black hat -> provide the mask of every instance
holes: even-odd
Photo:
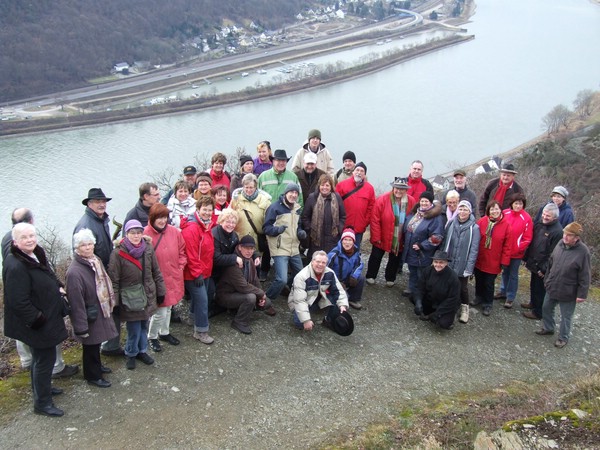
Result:
[[[275,160],[285,160],[286,162],[290,160],[292,158],[288,158],[285,150],[283,149],[276,149],[274,153],[273,158]]]
[[[82,204],[87,206],[89,200],[102,200],[109,201],[113,198],[107,198],[103,192],[101,188],[91,188],[88,192],[88,197],[82,200]]]
[[[437,250],[433,256],[432,260],[438,260],[451,261],[451,259],[446,251],[438,250]]]
[[[247,155],[241,155],[239,159],[240,167],[242,167],[245,163],[249,162],[253,162],[253,160],[251,156]]]
[[[394,181],[390,184],[392,187],[402,189],[408,189],[409,187],[407,178],[399,177],[395,177]]]
[[[255,241],[253,237],[250,235],[245,235],[240,239],[239,244],[240,246],[249,247],[256,247]]]
[[[428,191],[425,191],[420,194],[419,199],[425,198],[429,200],[429,201],[433,203],[434,199],[434,194]]]
[[[347,336],[351,335],[354,329],[354,323],[352,318],[348,311],[340,312],[338,308],[334,308],[338,313],[332,320],[332,325],[335,332],[341,336]]]
[[[517,172],[514,166],[515,165],[508,163],[510,164],[505,164],[500,171],[501,172],[516,174],[517,174]]]
[[[197,172],[197,170],[195,166],[190,165],[183,168],[183,175],[195,175]]]
[[[342,158],[342,162],[343,162],[348,159],[352,160],[355,164],[356,162],[356,157],[353,151],[346,151],[343,156]]]
[[[362,161],[357,164],[356,163],[355,170],[357,167],[361,167],[365,170],[365,174],[367,171],[367,167]]]

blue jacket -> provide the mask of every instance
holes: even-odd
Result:
[[[559,222],[563,228],[569,224],[575,221],[575,217],[571,206],[565,201],[559,206]],[[534,219],[534,224],[541,223],[541,218],[543,210],[546,205],[543,205],[539,210]],[[553,203],[551,201],[546,204]]]
[[[357,246],[354,247],[355,251],[350,257],[344,252],[340,240],[334,249],[329,252],[328,257],[328,266],[333,270],[340,281],[344,283],[347,283],[349,276],[358,279],[361,277],[364,266],[364,264],[361,259],[359,250]]]
[[[404,224],[404,231],[405,241],[403,253],[403,261],[409,265],[421,267],[425,267],[432,264],[432,257],[443,238],[444,234],[444,228],[441,216],[441,203],[435,202],[433,208],[425,211],[423,220],[419,224],[413,231],[409,231],[409,225],[416,212],[407,217]],[[413,249],[415,243],[421,248],[417,251]]]

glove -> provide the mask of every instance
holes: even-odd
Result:
[[[303,229],[298,229],[297,234],[298,239],[302,240],[306,239],[307,235],[306,231],[302,230]]]
[[[348,279],[347,283],[349,287],[353,288],[357,286],[358,284],[358,279],[354,277],[350,276]]]
[[[287,228],[287,225],[277,226],[276,231],[277,235],[284,233]]]
[[[202,287],[204,284],[204,277],[201,275],[200,275],[194,279],[194,285],[197,287]]]
[[[164,295],[158,295],[157,298],[157,303],[158,305],[162,305],[164,303],[165,297]]]

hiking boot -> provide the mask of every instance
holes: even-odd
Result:
[[[461,304],[460,314],[459,318],[459,322],[463,323],[467,323],[469,319],[469,305],[465,304]]]
[[[534,332],[538,335],[544,336],[542,335],[553,335],[554,333],[554,331],[547,330],[543,328]]]
[[[180,344],[180,340],[170,334],[162,335],[159,334],[159,340],[164,341],[170,344],[171,345],[175,346]]]
[[[366,283],[369,285],[374,285],[375,283],[375,279],[371,278],[366,278]]]
[[[136,361],[135,357],[126,357],[126,367],[128,370],[132,370],[135,369],[136,365]]]
[[[533,305],[529,302],[530,303],[521,303],[520,306],[521,308],[526,309],[533,309]]]
[[[567,341],[566,341],[559,339],[554,343],[554,346],[558,348],[562,348],[566,346],[567,345]]]
[[[482,310],[482,314],[485,316],[490,316],[492,309],[492,307],[490,306],[484,306]]]
[[[72,376],[78,373],[79,369],[79,365],[65,365],[65,367],[59,372],[52,374],[51,378],[56,379],[68,377]]]
[[[274,307],[272,306],[268,307],[270,308],[264,310],[265,315],[274,316],[276,315],[276,311]]]
[[[505,293],[500,292],[496,292],[493,298],[496,300],[505,300],[507,298]]]
[[[162,351],[162,348],[160,343],[158,339],[149,339],[149,345],[151,349],[155,352],[159,352]]]
[[[349,306],[355,309],[360,310],[362,309],[362,303],[361,305],[360,301],[349,301]]]
[[[213,344],[214,340],[213,338],[209,336],[207,332],[201,332],[195,331],[193,334],[193,338],[194,338],[207,345]]]
[[[232,321],[230,326],[243,334],[250,335],[252,332],[251,328],[247,325],[245,325],[235,321]]]
[[[147,365],[151,365],[154,363],[154,359],[151,356],[144,352],[145,353],[139,353],[136,355],[136,359],[138,359]]]
[[[395,282],[393,281],[386,281],[386,287],[389,287],[390,288],[394,286],[395,284]]]
[[[534,320],[541,320],[541,318],[538,318],[533,311],[528,311],[530,310],[522,312],[523,317]]]

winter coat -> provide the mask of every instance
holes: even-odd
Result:
[[[412,214],[407,217],[404,224],[404,239],[403,260],[406,264],[414,266],[423,267],[432,265],[432,258],[437,248],[442,241],[444,234],[444,229],[441,215],[441,204],[436,201],[431,209],[424,212],[424,218],[415,229],[411,232],[408,227],[410,221],[415,214]],[[418,251],[413,249],[414,243],[420,247]]]
[[[431,309],[435,310],[434,317],[437,318],[446,314],[456,312],[461,302],[460,295],[460,284],[457,274],[448,266],[439,272],[432,266],[424,268],[418,283],[418,287],[415,296],[420,299],[426,310]],[[416,299],[415,303],[419,302]]]
[[[282,195],[289,184],[294,184],[299,185],[299,181],[294,172],[288,170],[278,173],[272,168],[262,173],[258,178],[258,188],[263,190],[269,194],[274,201]],[[298,202],[302,207],[303,201],[302,191],[299,192]]]
[[[189,196],[183,201],[178,200],[174,194],[169,199],[167,203],[167,207],[170,211],[169,216],[169,223],[179,229],[181,228],[181,223],[182,219],[191,215],[195,212],[196,206],[196,201],[193,196]]]
[[[230,188],[231,176],[227,171],[223,171],[220,175],[217,175],[212,168],[209,172],[210,177],[212,180],[212,187],[214,187],[218,185],[222,185],[226,187],[229,192]]]
[[[503,210],[504,219],[509,222],[511,230],[511,259],[522,259],[532,240],[533,234],[533,222],[529,214],[524,210],[516,212],[511,209]]]
[[[346,227],[353,226],[355,233],[364,233],[367,227],[370,223],[372,212],[375,202],[375,192],[373,187],[368,181],[363,181],[363,187],[353,193],[344,199],[344,195],[354,190],[357,186],[352,177],[337,184],[335,191],[342,197],[346,213]]]
[[[554,249],[549,260],[549,269],[544,279],[544,283],[548,296],[553,299],[563,302],[575,302],[577,298],[587,299],[591,276],[590,252],[587,246],[580,240],[574,245],[569,247],[561,240]]]
[[[164,282],[153,247],[152,246],[150,237],[144,236],[146,243],[146,248],[142,256],[139,260],[143,268],[143,272],[137,265],[120,255],[120,251],[128,255],[128,252],[121,240],[116,244],[110,259],[108,273],[112,281],[117,304],[120,305],[120,317],[122,321],[139,321],[148,320],[157,309],[157,296],[166,296],[166,290]],[[127,287],[136,285],[142,283],[147,297],[147,304],[143,311],[128,311],[121,303],[121,289]],[[142,271],[144,275],[142,280]]]
[[[229,207],[229,202],[225,202],[224,204],[215,203],[215,206],[213,210],[212,217],[211,219],[213,224],[213,228],[217,226],[219,216],[221,215],[222,211]]]
[[[260,158],[258,156],[253,159],[254,163],[253,173],[258,177],[261,174],[265,171],[271,169],[272,167],[272,161],[270,160],[267,162],[261,162]]]
[[[481,195],[478,207],[479,213],[481,217],[485,216],[486,208],[489,201],[493,199],[499,187],[500,177],[491,180],[488,184],[483,194]],[[503,210],[510,208],[510,203],[512,195],[518,193],[524,193],[523,188],[514,180],[511,185],[507,188],[501,208]]]
[[[207,226],[203,224],[195,211],[195,213],[182,222],[182,227],[181,231],[186,245],[187,263],[184,270],[184,280],[194,280],[201,274],[205,279],[211,276],[213,268],[214,244],[213,237],[211,232],[212,226],[211,222]]]
[[[278,201],[274,202],[267,210],[263,230],[266,235],[271,256],[294,256],[299,254],[299,247],[300,241],[298,237],[298,231],[302,229],[300,217],[300,205],[296,202],[291,209],[284,203],[284,195],[282,194]],[[287,227],[282,233],[279,228],[285,226]]]
[[[542,221],[534,223],[533,239],[524,256],[525,264],[527,269],[536,274],[539,272],[546,273],[548,268],[548,262],[551,254],[558,243],[562,239],[563,229],[558,219],[545,225]]]
[[[511,230],[509,222],[502,216],[492,231],[492,242],[490,248],[485,248],[486,236],[486,231],[490,220],[488,216],[483,216],[478,222],[480,235],[479,250],[475,267],[483,272],[496,275],[501,272],[503,266],[508,266],[510,263],[510,258],[512,246],[511,235]]]
[[[271,203],[271,198],[266,192],[260,191],[255,199],[251,201],[247,199],[240,190],[236,190],[232,195],[231,208],[238,211],[239,219],[235,230],[240,237],[248,235],[252,236],[258,245],[258,237],[250,223],[250,219],[258,232],[262,234],[266,211]]]
[[[143,204],[143,200],[139,199],[135,206],[128,212],[123,223],[124,227],[129,220],[137,220],[145,227],[148,223],[148,218],[150,207]],[[123,226],[122,234],[123,238],[125,235],[125,230]]]
[[[311,194],[306,201],[302,214],[302,227],[307,233],[309,241],[309,252],[311,256],[314,251],[321,250],[328,252],[335,247],[339,240],[343,231],[346,218],[346,213],[342,199],[336,192],[332,192],[329,196],[324,199],[323,217],[319,219],[321,223],[321,231],[320,242],[318,245],[310,239],[312,225],[312,218],[315,211],[315,207],[318,199],[321,194],[318,191]],[[336,196],[338,207],[338,215],[337,219],[338,223],[337,230],[337,234],[333,235],[331,232],[333,220],[331,208],[332,196]]]
[[[39,262],[28,256],[13,245],[3,265],[2,277],[4,285],[4,335],[22,342],[34,348],[53,348],[68,337],[63,318],[63,304],[59,289],[62,285],[49,266],[44,250],[38,246],[33,251]]]
[[[226,304],[228,297],[234,294],[252,294],[256,295],[257,300],[264,297],[265,293],[261,287],[257,276],[252,277],[256,280],[255,284],[248,282],[244,275],[244,269],[236,266],[229,266],[224,269],[222,275],[217,283],[216,294],[221,301]],[[257,272],[253,260],[244,260],[244,264],[249,264],[248,269],[252,271]]]
[[[70,317],[76,339],[85,345],[96,345],[113,338],[118,335],[113,319],[109,316],[108,318],[104,317],[97,294],[96,287],[96,276],[92,264],[77,254],[75,254],[66,274],[66,289],[71,308]],[[88,323],[86,305],[95,305],[98,311],[97,320]],[[87,338],[80,337],[86,334],[90,334]]]
[[[475,193],[470,189],[469,189],[467,185],[464,189],[459,189],[455,188],[451,189],[452,190],[456,190],[460,196],[459,201],[466,200],[471,204],[472,212],[475,216],[477,204],[477,197]],[[445,190],[440,197],[442,205],[444,211],[446,207],[446,196],[450,190],[448,190]]]
[[[441,245],[440,249],[447,252],[451,260],[448,265],[460,277],[467,277],[473,274],[474,269],[478,254],[481,235],[480,234],[479,227],[475,222],[475,217],[471,214],[465,222],[461,223],[457,215],[452,221],[447,224],[444,240]]]
[[[348,299],[345,291],[332,269],[326,267],[319,282],[310,264],[304,268],[294,277],[292,289],[288,298],[288,305],[290,310],[296,312],[299,320],[303,323],[311,319],[309,309],[321,293],[321,297],[318,304],[321,309],[334,304],[339,307],[343,306],[348,307]]]
[[[340,240],[335,248],[328,253],[328,267],[332,269],[340,281],[348,285],[348,279],[352,277],[358,280],[361,276],[364,267],[358,246],[354,245],[354,253],[351,255],[346,254],[343,249]]]
[[[571,205],[564,201],[559,207],[559,222],[564,229],[569,223],[575,222],[575,217]],[[546,205],[543,205],[539,210],[535,217],[534,222],[535,223],[541,222],[541,218],[543,210]],[[553,203],[552,200],[546,204]]]
[[[236,247],[239,243],[239,238],[236,232],[227,233],[220,224],[212,228],[211,232],[213,237],[214,246],[213,265],[213,277],[218,279],[226,268],[230,266],[237,266],[237,255],[235,252]]]
[[[183,271],[187,263],[187,258],[185,242],[181,233],[178,229],[168,224],[160,234],[152,225],[147,225],[144,230],[144,235],[148,236],[152,239],[152,243],[167,292],[163,304],[158,306],[165,307],[177,305],[184,295],[184,284]]]
[[[109,229],[109,218],[108,214],[104,213],[101,219],[96,213],[88,207],[86,207],[85,213],[76,225],[73,232],[73,235],[82,229],[86,228],[91,230],[96,240],[94,248],[94,252],[101,260],[107,269],[113,248],[113,241],[112,241]]]
[[[417,200],[420,199],[421,194],[426,191],[433,193],[434,191],[432,186],[430,182],[426,179],[422,177],[418,178],[412,178],[409,173],[407,177],[408,183],[409,188],[407,192],[410,196]]]
[[[370,240],[371,244],[387,252],[391,251],[392,244],[393,240],[395,219],[392,206],[392,192],[388,192],[378,197],[373,208],[370,225]],[[408,196],[405,214],[405,223],[416,202],[413,197]],[[402,235],[399,250],[400,255],[403,250],[404,240]],[[404,224],[400,224],[402,230]]]
[[[315,192],[319,192],[318,185],[318,181],[321,176],[326,173],[322,170],[316,168],[311,175],[307,174],[303,169],[297,170],[293,170],[297,177],[304,201],[306,203],[309,195]]]
[[[335,171],[332,157],[330,151],[322,141],[316,154],[317,158],[317,162],[316,164],[317,168],[328,174],[332,177],[335,175]],[[310,150],[308,149],[309,143],[307,139],[301,148],[297,152],[293,160],[292,167],[291,166],[292,171],[297,171],[303,169],[304,157]]]

